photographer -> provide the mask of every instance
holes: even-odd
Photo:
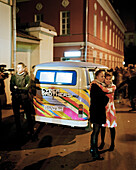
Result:
[[[8,79],[8,73],[4,73],[2,68],[4,67],[0,67],[0,124],[2,121],[2,108],[4,108],[6,106],[7,102],[7,101],[5,90],[5,86],[4,81],[7,77]]]
[[[30,86],[30,79],[29,75],[25,72],[25,67],[24,63],[21,62],[17,64],[17,72],[14,76],[13,74],[10,81],[10,89],[12,93],[12,102],[13,110],[15,118],[16,128],[17,133],[21,138],[22,136],[22,131],[20,117],[20,106],[21,104],[26,114],[27,119],[30,133],[31,137],[32,136],[34,131],[33,128],[33,121],[31,115],[31,106],[29,98],[28,93]]]

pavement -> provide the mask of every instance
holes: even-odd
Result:
[[[122,99],[121,101],[115,100],[115,104],[117,115],[117,121],[118,125],[116,129],[115,149],[112,153],[107,151],[110,145],[110,134],[108,128],[106,132],[105,145],[104,150],[101,151],[101,155],[105,158],[103,161],[93,161],[89,151],[90,147],[90,139],[91,131],[86,131],[82,129],[68,127],[58,126],[53,125],[49,124],[46,125],[37,123],[35,125],[35,131],[39,132],[37,141],[32,141],[27,133],[27,122],[24,118],[22,113],[21,119],[24,130],[25,136],[24,140],[20,141],[16,135],[15,129],[14,118],[12,109],[6,109],[2,111],[3,123],[0,129],[0,170],[27,170],[31,169],[36,170],[59,170],[63,169],[68,170],[91,170],[89,169],[102,170],[132,170],[136,169],[136,122],[135,124],[136,116],[136,111],[132,112],[129,112],[130,108],[130,104],[128,99]],[[98,142],[100,144],[100,136]]]

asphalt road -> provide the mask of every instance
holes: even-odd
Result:
[[[35,130],[38,134],[38,139],[34,141],[30,140],[29,136],[27,133],[27,123],[22,114],[22,124],[24,131],[24,139],[19,140],[15,132],[15,127],[13,113],[11,109],[7,110],[3,110],[3,121],[0,130],[0,170],[30,170],[28,169],[37,170],[62,170],[60,169],[69,170],[88,170],[92,169],[99,170],[132,170],[136,169],[136,122],[135,124],[136,116],[136,112],[129,112],[129,103],[126,99],[124,102],[117,104],[116,102],[117,120],[118,125],[116,129],[115,150],[112,152],[107,151],[110,145],[110,132],[108,128],[106,131],[105,146],[101,154],[105,159],[101,161],[93,161],[91,156],[89,152],[90,146],[90,136],[92,132],[88,129],[86,130],[78,128],[73,128],[65,126],[60,126],[48,124],[40,123],[37,122],[35,125]],[[99,138],[99,144],[100,142],[100,136]]]

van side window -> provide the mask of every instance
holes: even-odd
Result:
[[[76,71],[66,70],[38,70],[36,74],[36,81],[37,83],[46,84],[53,84],[68,85],[76,85],[77,78],[77,74]]]
[[[90,77],[88,70],[86,68],[85,72],[86,74],[87,86],[91,84],[90,83],[89,80],[90,82],[89,75]]]
[[[91,83],[94,79],[94,72],[89,70],[89,72]]]

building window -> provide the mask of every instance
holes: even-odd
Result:
[[[112,57],[111,61],[112,59],[111,66],[113,69],[115,65],[115,59],[113,55]]]
[[[68,11],[61,11],[60,14],[60,35],[69,35],[70,33],[70,12]]]
[[[97,9],[97,3],[94,3],[94,8],[96,12]]]
[[[102,64],[102,59],[100,57],[100,64]]]
[[[111,45],[111,28],[109,31],[109,45]]]
[[[96,59],[97,58],[93,57],[93,63],[96,63]]]
[[[120,37],[118,37],[118,51],[120,48]]]
[[[116,37],[116,46],[115,46],[117,49],[117,34]]]
[[[108,26],[106,24],[105,29],[105,43],[107,43],[107,37],[108,39],[107,34],[108,30]]]
[[[96,63],[97,51],[93,51],[93,63]]]
[[[122,51],[122,39],[120,37],[120,51]]]
[[[109,67],[113,67],[111,65],[111,55],[109,55]]]
[[[96,38],[97,34],[97,15],[94,15],[94,35]]]
[[[102,64],[103,53],[100,52],[99,56],[100,60],[100,64]]]
[[[114,43],[115,39],[115,33],[113,31],[113,48],[115,45],[115,41]]]
[[[100,24],[100,38],[102,41],[103,31],[103,21],[101,21]]]
[[[107,66],[107,54],[105,54],[105,66]]]
[[[34,21],[37,22],[43,21],[43,14],[35,14],[34,17]]]

